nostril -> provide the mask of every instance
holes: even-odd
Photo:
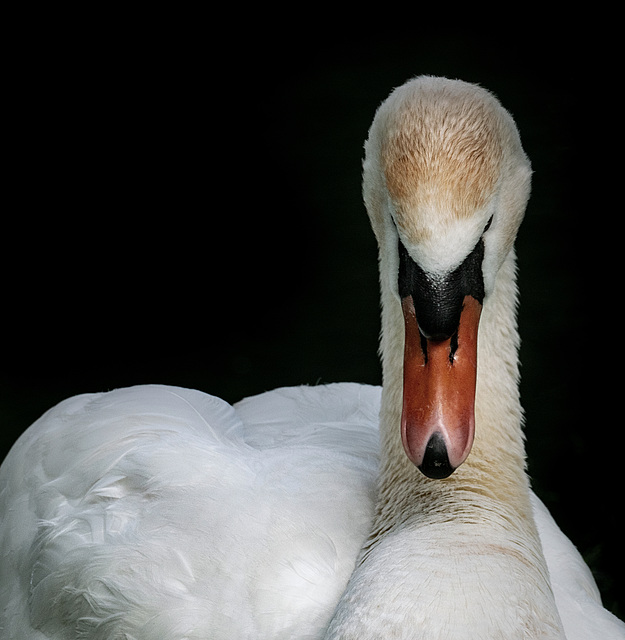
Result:
[[[449,360],[452,365],[454,364],[455,355],[458,348],[458,331],[456,331],[451,338],[450,343],[450,347]]]

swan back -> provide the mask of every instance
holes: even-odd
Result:
[[[17,442],[0,471],[0,509],[4,515],[0,527],[0,562],[0,627],[9,631],[9,638],[38,638],[108,640],[115,637],[174,639],[319,638],[350,575],[371,520],[377,470],[377,407],[380,389],[350,385],[276,390],[233,406],[198,391],[151,385],[71,398],[47,412]]]

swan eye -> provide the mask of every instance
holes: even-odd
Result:
[[[493,219],[494,216],[492,214],[491,216],[487,223],[485,227],[482,235],[486,233],[490,227],[492,223]]]

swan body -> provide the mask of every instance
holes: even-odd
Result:
[[[365,202],[380,249],[383,389],[353,384],[279,389],[232,405],[197,391],[155,385],[69,398],[46,414],[19,439],[0,469],[0,630],[8,639],[217,639],[436,640],[625,639],[625,625],[604,609],[588,567],[531,490],[525,469],[518,381],[514,239],[529,195],[530,169],[513,120],[492,95],[473,84],[421,76],[396,89],[378,110],[367,140],[363,179]]]
[[[379,453],[378,422],[381,388],[344,383],[324,386],[280,389],[244,400],[232,407],[220,399],[192,390],[155,384],[69,398],[46,413],[20,438],[0,471],[0,550],[0,631],[9,640],[144,638],[149,639],[317,639],[323,636],[368,534],[374,512]],[[623,638],[623,625],[604,608],[588,567],[535,495],[530,496],[548,563],[558,608],[566,613],[568,640]],[[482,571],[483,557],[478,557],[475,570]]]

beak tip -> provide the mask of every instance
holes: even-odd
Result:
[[[421,472],[427,477],[431,479],[443,479],[448,477],[455,471],[455,467],[451,466],[444,438],[440,432],[434,432],[430,438],[426,446],[425,452],[421,464],[417,466]]]

